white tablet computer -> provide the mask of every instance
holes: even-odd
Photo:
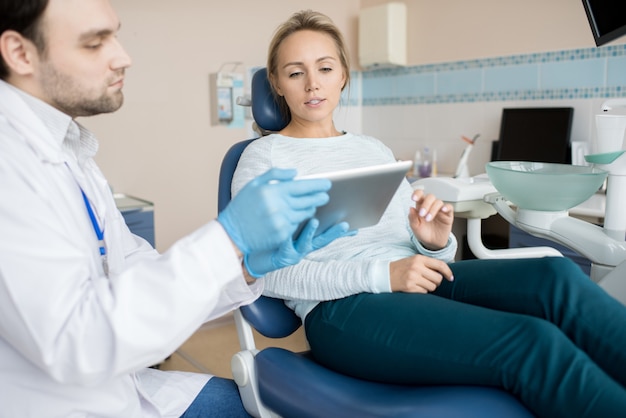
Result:
[[[412,161],[401,161],[393,163],[364,167],[297,177],[298,179],[326,178],[332,180],[332,187],[329,192],[330,201],[325,205],[318,207],[314,216],[320,221],[317,233],[322,233],[332,226],[343,221],[348,222],[351,230],[372,226],[378,223],[396,191],[412,165]],[[295,232],[294,237],[298,236],[306,222],[303,222]]]

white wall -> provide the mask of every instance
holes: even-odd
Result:
[[[313,3],[304,0],[236,1],[194,0],[111,0],[122,21],[121,40],[133,58],[135,63],[128,73],[125,90],[126,103],[119,112],[80,121],[95,131],[102,142],[97,160],[115,190],[155,202],[157,248],[164,251],[176,240],[216,216],[217,175],[222,157],[228,147],[246,136],[246,130],[210,126],[208,79],[224,62],[241,61],[248,66],[264,64],[268,43],[276,26],[298,10],[312,7],[331,16],[344,33],[351,51],[356,52],[358,15],[359,8],[386,2],[378,0],[319,0]],[[405,0],[408,6],[408,65],[592,46],[593,42],[580,0]],[[362,115],[357,107],[343,109],[336,122],[340,129],[362,130],[389,142],[401,154],[408,138],[420,137],[426,142],[446,137],[459,146],[458,135],[480,132],[488,139],[495,112],[489,104],[467,113],[465,105],[443,105],[392,109],[367,108]],[[449,152],[456,155],[459,147],[451,147]],[[399,119],[398,114],[406,114],[407,118]],[[487,146],[486,140],[476,148]]]
[[[407,4],[408,65],[414,65],[481,58],[589,47],[594,46],[593,36],[589,27],[581,0],[393,0]],[[362,8],[393,2],[391,0],[361,0]],[[626,43],[625,39],[615,43]]]
[[[541,101],[465,103],[454,103],[430,105],[398,106],[372,106],[364,107],[362,116],[364,131],[383,140],[391,147],[398,158],[405,159],[412,159],[415,151],[426,146],[437,151],[439,173],[454,174],[460,156],[468,143],[461,140],[461,135],[471,137],[478,133],[480,137],[476,142],[470,155],[468,167],[471,176],[486,172],[484,166],[490,159],[492,141],[498,138],[503,107],[573,107],[575,115],[572,128],[571,141],[587,141],[590,145],[593,134],[593,116],[600,107],[602,99],[580,100],[547,100]]]

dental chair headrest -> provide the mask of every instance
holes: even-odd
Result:
[[[267,75],[267,69],[263,68],[254,73],[252,80],[251,89],[252,115],[258,127],[264,131],[280,131],[289,123],[290,118],[282,116],[278,103],[275,100]]]

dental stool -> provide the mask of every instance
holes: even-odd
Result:
[[[480,386],[409,386],[385,384],[358,379],[335,372],[315,362],[309,353],[295,353],[281,348],[271,347],[259,351],[255,345],[252,329],[269,338],[284,338],[296,331],[303,323],[281,300],[262,296],[252,304],[242,307],[234,313],[241,351],[234,355],[231,364],[234,379],[238,386],[246,410],[255,417],[311,418],[316,417],[330,418],[335,417],[351,418],[386,417],[406,418],[413,417],[470,418],[529,418],[533,416],[514,396],[500,389]],[[289,122],[281,117],[267,80],[266,70],[262,69],[253,75],[251,101],[253,116],[258,127],[264,131],[278,131]],[[231,181],[240,156],[247,145],[255,139],[251,139],[233,145],[223,159],[219,181],[218,210],[222,210],[231,199]]]

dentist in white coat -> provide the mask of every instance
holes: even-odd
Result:
[[[256,281],[247,272],[255,269],[254,277],[298,261],[305,254],[344,234],[345,225],[313,240],[316,220],[310,221],[307,235],[294,243],[290,237],[298,224],[312,215],[316,206],[326,203],[330,181],[294,182],[294,170],[273,170],[254,180],[217,218],[175,244],[162,256],[129,231],[116,207],[106,181],[93,159],[98,143],[91,133],[77,123],[74,118],[116,111],[123,103],[124,71],[132,62],[116,38],[120,23],[108,0],[0,0],[0,277],[0,417],[145,417],[246,416],[233,381],[199,374],[168,372],[145,368],[164,359],[183,343],[202,323],[253,301],[262,291],[262,280]],[[257,267],[247,265],[247,254],[264,251],[272,262]]]

